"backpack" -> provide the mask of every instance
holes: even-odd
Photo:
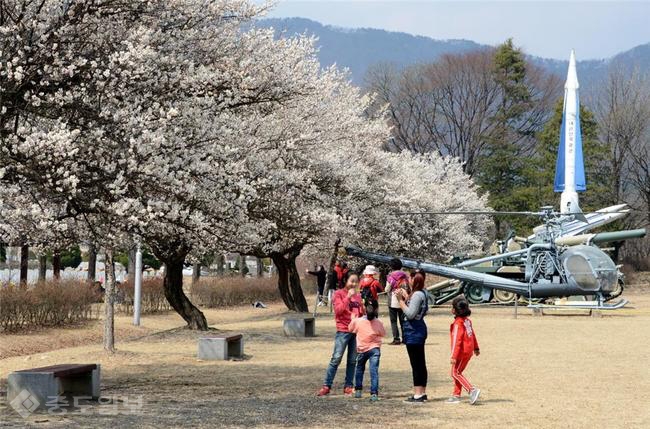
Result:
[[[410,320],[405,317],[403,319],[403,331],[404,343],[408,345],[411,344],[424,344],[428,335],[427,327],[423,319],[427,313],[429,308],[428,305],[428,298],[426,290],[422,290],[424,297],[421,308],[416,317],[412,320]]]
[[[365,287],[360,290],[360,294],[363,302],[365,306],[366,305],[371,302],[374,301],[374,297],[373,297],[371,288],[369,287]]]

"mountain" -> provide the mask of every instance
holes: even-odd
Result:
[[[457,53],[487,48],[487,45],[483,45],[467,40],[435,40],[428,37],[411,35],[406,33],[394,32],[368,28],[349,29],[323,25],[312,20],[301,18],[271,18],[258,21],[258,27],[273,28],[276,33],[276,37],[291,37],[301,33],[318,37],[319,55],[320,62],[324,67],[335,63],[350,70],[352,79],[355,84],[362,84],[366,72],[369,66],[379,62],[391,62],[400,67],[419,62],[433,61],[440,56],[447,53]]]
[[[436,40],[428,37],[368,28],[351,29],[329,26],[304,18],[270,18],[257,21],[258,27],[273,28],[277,37],[291,37],[297,34],[306,34],[318,37],[319,59],[324,67],[335,63],[350,70],[353,83],[361,86],[368,67],[379,62],[391,62],[400,67],[415,63],[433,61],[442,55],[460,53],[478,49],[486,49],[490,46],[467,40]],[[614,65],[629,68],[637,68],[642,71],[650,71],[650,42],[618,54],[606,60],[591,60],[579,61],[577,65],[581,86],[586,89],[595,88],[605,77],[610,67]],[[530,61],[564,78],[568,65],[568,61],[529,56]]]

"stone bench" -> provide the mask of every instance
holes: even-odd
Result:
[[[100,364],[62,364],[51,366],[21,370],[9,374],[8,379],[7,401],[16,409],[25,409],[30,412],[46,409],[46,403],[50,402],[50,407],[54,398],[66,396],[89,397],[96,399],[100,397]],[[15,400],[16,404],[11,402]]]
[[[315,337],[315,317],[289,317],[284,319],[283,328],[285,336],[300,337]]]
[[[204,360],[227,360],[233,357],[241,358],[244,356],[243,347],[243,334],[226,334],[199,338],[198,349],[198,358]]]

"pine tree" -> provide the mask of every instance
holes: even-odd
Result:
[[[522,209],[514,197],[514,190],[523,184],[523,171],[526,167],[526,159],[522,158],[522,148],[517,142],[521,140],[522,136],[517,134],[515,125],[531,107],[531,95],[525,82],[526,74],[526,64],[521,50],[513,46],[512,38],[508,40],[497,48],[494,57],[493,78],[500,88],[501,103],[499,108],[492,119],[494,123],[494,130],[488,142],[485,154],[480,161],[480,169],[477,178],[483,190],[489,192],[489,204],[496,210],[517,210]],[[495,217],[496,236],[505,234],[506,223],[512,224],[516,219]]]

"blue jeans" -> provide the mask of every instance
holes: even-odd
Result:
[[[353,379],[355,371],[356,361],[357,356],[356,349],[356,334],[347,332],[336,332],[334,348],[332,356],[325,377],[324,386],[331,387],[346,348],[347,348],[347,356],[345,382],[345,387],[351,387],[353,384]]]
[[[366,362],[369,361],[369,369],[371,381],[371,394],[378,394],[379,380],[379,373],[378,373],[380,357],[380,348],[377,347],[362,353],[358,353],[356,370],[355,381],[355,390],[362,390],[363,384],[363,379],[365,370]]]

